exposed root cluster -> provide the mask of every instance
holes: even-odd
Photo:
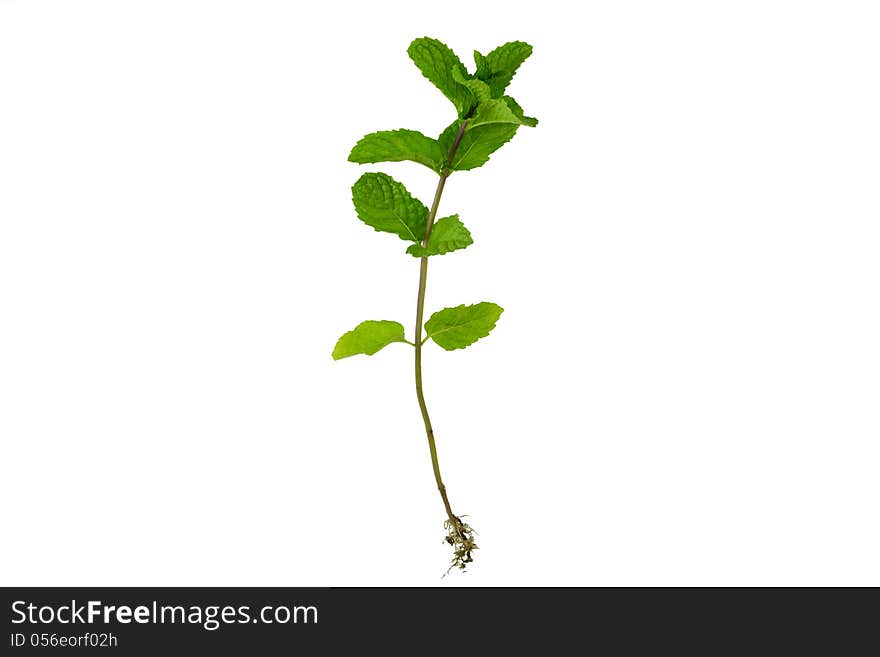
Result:
[[[474,539],[475,532],[471,527],[456,516],[445,521],[444,526],[447,531],[447,535],[444,540],[453,548],[454,555],[447,573],[451,571],[455,568],[462,570],[466,569],[467,564],[473,562],[472,552],[478,548]]]

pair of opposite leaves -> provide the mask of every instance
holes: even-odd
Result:
[[[407,52],[420,70],[456,107],[459,116],[435,139],[413,130],[381,131],[367,135],[356,144],[349,156],[350,161],[360,163],[411,161],[427,166],[441,175],[449,175],[452,171],[472,169],[484,165],[492,154],[511,139],[520,125],[535,126],[538,120],[526,116],[518,103],[504,92],[519,67],[532,52],[532,46],[522,42],[511,42],[497,48],[485,56],[475,51],[476,72],[470,74],[453,51],[440,41],[426,37],[414,40]],[[359,219],[376,230],[394,234],[413,243],[406,252],[418,258],[440,255],[469,246],[473,241],[469,232],[456,214],[435,221],[427,244],[422,244],[429,212],[426,206],[410,194],[402,184],[384,173],[366,173],[352,187],[352,197]],[[481,303],[444,309],[434,314],[425,324],[426,340],[430,338],[446,350],[463,348],[488,335],[504,310],[493,303]],[[396,321],[365,321],[340,338],[333,352],[334,360],[360,354],[371,355],[393,342],[407,342],[402,325]],[[453,160],[448,161],[448,154],[464,120],[467,126]]]

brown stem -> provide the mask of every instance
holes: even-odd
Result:
[[[453,514],[441,476],[433,430],[426,404],[423,391],[422,378],[422,333],[427,276],[428,256],[421,257],[416,317],[415,336],[414,344],[415,348],[415,384],[418,401],[425,427],[430,451],[434,476],[450,522],[454,524],[460,520]],[[445,166],[441,171],[433,202],[428,216],[422,245],[426,248],[431,233],[447,178],[452,171]],[[460,144],[467,125],[467,121],[463,121],[448,154],[447,166],[451,164]]]

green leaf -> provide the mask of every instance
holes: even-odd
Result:
[[[452,162],[448,163],[447,167],[454,171],[470,170],[484,165],[489,159],[490,155],[513,138],[519,125],[500,123],[494,123],[466,129]],[[438,139],[444,151],[448,153],[457,134],[461,120],[457,120],[444,130]]]
[[[512,97],[507,95],[497,98],[491,95],[491,91],[488,84],[482,80],[476,78],[464,79],[458,71],[453,71],[453,76],[455,80],[472,91],[478,103],[473,117],[469,119],[469,126],[474,127],[482,123],[496,122],[513,123],[534,127],[537,123],[537,119],[525,116],[524,112],[517,102]]]
[[[459,219],[458,214],[436,220],[430,235],[427,247],[418,244],[407,247],[407,253],[419,258],[445,254],[449,252],[465,248],[473,243],[471,234]]]
[[[473,117],[468,120],[468,129],[471,130],[485,124],[502,123],[518,125],[523,125],[523,120],[510,107],[505,99],[487,99],[479,104]]]
[[[417,131],[409,130],[394,130],[371,133],[362,138],[353,148],[348,158],[349,161],[363,164],[367,163],[386,162],[412,161],[426,166],[439,173],[446,155],[437,141]]]
[[[537,126],[538,122],[537,118],[525,116],[522,107],[510,96],[503,96],[503,100],[505,100],[508,106],[522,124],[531,127]]]
[[[474,60],[476,64],[476,70],[474,76],[475,77],[481,80],[485,80],[492,76],[492,71],[488,61],[480,52],[475,50],[474,53]]]
[[[453,80],[459,84],[469,89],[478,103],[483,103],[489,101],[491,97],[490,89],[487,83],[482,80],[470,77],[462,70],[453,68],[452,75]]]
[[[364,173],[352,187],[352,198],[358,217],[365,223],[378,231],[393,233],[405,240],[420,242],[424,235],[428,210],[419,200],[412,197],[403,185],[384,173]]]
[[[379,321],[369,320],[361,323],[351,331],[346,333],[340,337],[332,353],[332,357],[337,360],[359,354],[373,355],[387,345],[397,342],[406,342],[404,328],[400,323],[386,320]]]
[[[426,37],[415,39],[410,45],[407,51],[410,57],[425,77],[431,81],[455,106],[460,117],[467,116],[474,103],[474,99],[470,91],[455,81],[453,77],[453,71],[457,69],[464,77],[468,77],[466,69],[458,57],[450,48],[438,40]]]
[[[501,97],[504,91],[511,81],[520,65],[532,54],[532,46],[524,42],[514,41],[498,47],[484,57],[476,58],[479,53],[475,53],[475,60],[477,64],[477,77],[487,82],[491,90],[492,97],[496,98]]]
[[[488,334],[495,326],[503,310],[500,306],[490,302],[482,302],[472,305],[462,305],[441,310],[433,314],[425,324],[425,330],[428,336],[445,350],[453,350],[467,347]]]

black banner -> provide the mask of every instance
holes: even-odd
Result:
[[[292,654],[301,649],[311,654],[341,654],[342,650],[370,648],[409,654],[463,654],[505,648],[549,654],[566,654],[600,646],[622,653],[649,647],[718,649],[736,647],[754,652],[785,650],[806,640],[814,650],[823,647],[838,653],[848,645],[860,645],[876,617],[876,591],[869,589],[714,589],[375,588],[1,588],[4,620],[3,654],[94,652],[119,655],[200,653],[216,650],[241,654]]]

